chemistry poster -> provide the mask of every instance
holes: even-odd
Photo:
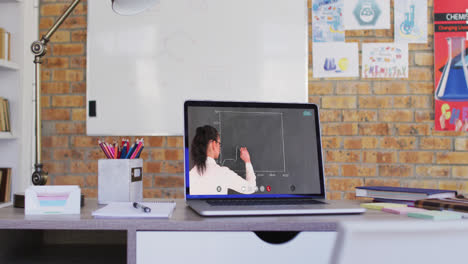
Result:
[[[343,0],[313,0],[312,5],[312,22],[313,42],[344,42],[345,38],[345,33],[343,23]]]
[[[344,21],[345,29],[350,30],[377,29],[390,29],[390,0],[346,0],[344,4]]]
[[[427,43],[427,29],[428,25],[427,14],[427,0],[394,0],[394,19],[395,23],[394,28],[395,42],[414,43]]]
[[[468,65],[467,61],[468,27],[468,0],[434,0],[434,21],[435,25],[434,38],[434,48],[435,52],[434,56],[435,84],[435,129],[449,131],[468,131]]]
[[[313,52],[313,77],[318,78],[327,77],[331,78],[350,77],[359,77],[359,56],[358,43],[353,43],[335,42],[333,43],[314,43],[312,48]]]
[[[408,44],[388,43],[362,43],[362,78],[408,78]]]

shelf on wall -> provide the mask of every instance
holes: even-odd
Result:
[[[15,139],[16,137],[10,132],[0,132],[0,139]]]
[[[0,208],[2,208],[10,206],[14,203],[10,202],[3,202],[1,203],[0,204]]]
[[[0,3],[15,2],[23,2],[23,0],[0,0]]]
[[[19,68],[18,64],[15,63],[10,61],[2,60],[0,58],[0,69],[13,70],[19,70]],[[0,1],[4,1],[2,0],[0,0]]]

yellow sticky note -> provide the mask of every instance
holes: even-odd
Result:
[[[363,203],[359,206],[369,209],[377,210],[381,210],[384,208],[392,208],[403,207],[407,207],[407,205],[406,204],[388,203]]]

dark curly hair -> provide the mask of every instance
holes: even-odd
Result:
[[[196,133],[193,139],[191,146],[191,156],[196,166],[199,173],[203,174],[206,168],[206,164],[205,164],[207,157],[207,147],[210,140],[217,141],[219,134],[217,130],[214,127],[207,125],[196,128]]]

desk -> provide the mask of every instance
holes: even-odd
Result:
[[[423,221],[402,216],[393,215],[377,211],[369,211],[361,215],[289,216],[227,217],[201,217],[185,205],[184,200],[177,200],[177,205],[173,215],[170,219],[140,219],[136,220],[120,219],[94,219],[91,215],[92,211],[98,208],[97,200],[87,200],[79,215],[25,216],[23,209],[9,207],[0,209],[0,263],[127,263],[132,264],[137,263],[137,237],[141,234],[149,234],[146,238],[163,231],[204,232],[211,231],[224,232],[241,231],[251,234],[247,231],[293,231],[328,232],[335,232],[339,221],[378,221],[387,220],[410,221]],[[173,250],[173,252],[184,250],[181,246]],[[312,241],[309,248],[314,249]],[[156,261],[159,254],[154,253]],[[171,232],[164,232],[168,236]]]

